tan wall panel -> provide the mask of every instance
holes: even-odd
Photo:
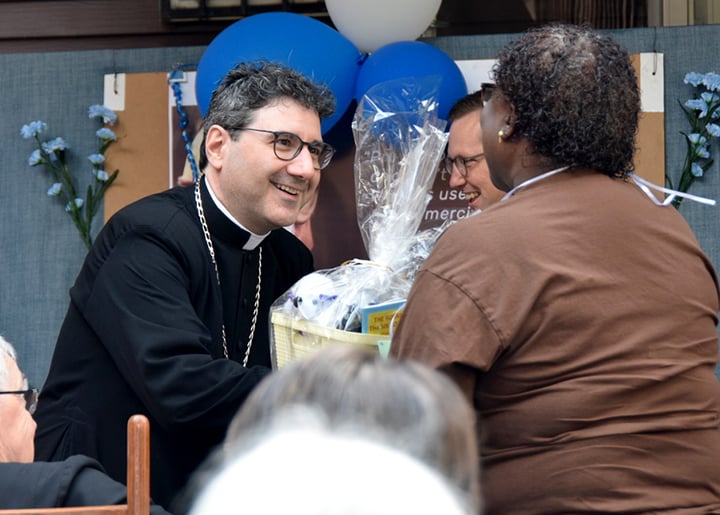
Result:
[[[105,222],[120,208],[142,197],[168,188],[168,89],[165,72],[125,74],[125,109],[118,112],[118,124],[113,128],[118,136],[118,141],[109,148],[107,154],[107,170],[120,169],[119,176],[105,194]]]

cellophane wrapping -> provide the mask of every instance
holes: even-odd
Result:
[[[277,310],[325,326],[346,331],[359,331],[361,326],[361,311],[364,307],[406,298],[418,267],[427,256],[440,232],[438,228],[418,232],[425,211],[432,196],[431,190],[446,143],[445,121],[439,118],[437,99],[441,78],[434,76],[385,82],[372,87],[359,102],[352,124],[356,149],[354,167],[358,224],[370,260],[355,259],[334,268],[316,271],[300,280],[273,304],[271,311]]]

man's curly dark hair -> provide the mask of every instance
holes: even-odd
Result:
[[[501,93],[513,104],[517,118],[514,128],[515,133],[524,136],[532,143],[535,153],[547,157],[555,163],[589,168],[613,177],[620,177],[633,169],[633,159],[640,106],[639,90],[636,75],[627,52],[612,39],[587,27],[564,24],[550,24],[529,31],[500,52],[494,70],[494,78]]]

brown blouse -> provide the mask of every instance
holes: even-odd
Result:
[[[720,507],[720,383],[714,374],[718,353],[718,312],[720,304],[716,272],[681,215],[672,207],[656,207],[636,185],[590,172],[563,172],[520,190],[516,195],[450,228],[440,239],[415,281],[390,353],[402,359],[414,358],[446,371],[460,385],[477,410],[482,458],[482,488],[488,514],[614,512],[648,513],[666,510],[686,514],[704,514]]]

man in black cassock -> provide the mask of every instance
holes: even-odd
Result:
[[[262,62],[239,65],[225,77],[213,95],[205,120],[200,164],[204,176],[193,186],[179,187],[141,199],[119,211],[100,232],[70,292],[70,305],[61,329],[37,411],[36,460],[61,460],[75,453],[96,458],[113,478],[124,482],[126,470],[126,424],[130,414],[146,414],[151,424],[151,495],[156,502],[168,507],[212,448],[220,442],[231,419],[254,386],[270,372],[269,309],[273,301],[314,268],[310,251],[284,227],[294,224],[302,206],[311,198],[334,151],[322,138],[320,119],[331,115],[335,104],[330,90],[281,65]]]

